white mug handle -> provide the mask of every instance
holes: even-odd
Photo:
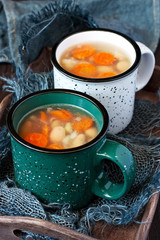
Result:
[[[136,42],[140,48],[141,52],[141,57],[140,64],[138,68],[137,78],[136,83],[136,92],[140,90],[144,87],[146,86],[150,79],[154,70],[155,62],[155,57],[152,51],[146,46],[142,43],[140,42]]]

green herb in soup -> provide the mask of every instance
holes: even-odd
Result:
[[[75,75],[83,77],[92,78],[106,78],[115,76],[122,73],[128,69],[131,65],[131,64],[130,60],[125,52],[115,46],[110,44],[100,43],[88,43],[84,44],[79,44],[71,47],[66,50],[62,55],[60,59],[60,65],[67,71]]]
[[[54,105],[50,106],[39,108],[31,112],[24,117],[21,121],[18,127],[18,134],[26,141],[36,146],[45,148],[50,149],[64,149],[77,147],[87,143],[96,137],[98,133],[98,128],[95,119],[87,112],[79,108],[67,105],[60,106]]]

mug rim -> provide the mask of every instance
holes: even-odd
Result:
[[[121,80],[122,78],[127,76],[133,72],[138,66],[140,62],[141,58],[141,51],[139,46],[138,45],[132,38],[125,34],[118,31],[106,28],[90,28],[88,29],[75,31],[66,35],[58,42],[53,45],[51,52],[50,59],[53,66],[54,68],[54,66],[62,73],[66,76],[78,81],[95,83],[104,82],[109,82],[117,80]],[[127,40],[132,45],[134,49],[136,54],[136,58],[134,62],[129,69],[128,69],[120,74],[111,77],[105,78],[91,78],[83,77],[76,75],[73,74],[67,71],[63,68],[61,66],[58,62],[56,58],[56,51],[60,44],[69,37],[74,36],[72,35],[88,32],[90,32],[91,31],[109,32],[114,33],[121,36]]]
[[[61,154],[66,153],[64,154],[78,152],[87,149],[91,147],[100,141],[106,135],[109,124],[109,116],[107,111],[101,103],[97,100],[91,96],[88,96],[90,95],[78,91],[66,89],[45,89],[47,90],[42,90],[34,92],[23,97],[16,102],[11,108],[8,113],[7,118],[6,124],[9,132],[12,137],[19,143],[24,146],[30,149],[34,150],[38,152],[49,153],[54,153]],[[12,118],[14,113],[21,104],[31,98],[35,98],[33,97],[44,94],[48,94],[46,93],[65,93],[72,94],[78,96],[79,96],[88,100],[97,107],[100,111],[102,115],[103,119],[103,125],[101,130],[95,138],[87,143],[80,146],[79,147],[64,149],[56,150],[58,149],[49,149],[36,146],[27,142],[22,138],[19,136],[14,127],[13,124]]]

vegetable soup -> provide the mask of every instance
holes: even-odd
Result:
[[[98,132],[98,127],[96,122],[93,116],[89,113],[81,108],[75,107],[71,105],[64,104],[62,105],[53,105],[45,107],[38,108],[29,113],[23,118],[19,124],[18,128],[18,132],[19,136],[23,138],[26,141],[36,146],[51,149],[64,149],[77,147],[86,143],[90,141],[97,136]]]
[[[93,41],[92,43],[80,44],[71,47],[64,51],[60,59],[60,65],[67,71],[75,75],[88,78],[105,78],[112,77],[116,75],[118,75],[130,68],[131,64],[130,60],[126,53],[122,50],[121,49],[110,44],[94,43]]]

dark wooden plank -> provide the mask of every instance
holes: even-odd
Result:
[[[44,220],[26,217],[8,216],[1,216],[0,219],[0,240],[16,240],[21,239],[20,237],[16,236],[16,232],[17,233],[21,230],[29,231],[30,232],[40,234],[46,236],[47,236],[58,239],[68,240],[95,240],[95,238],[93,239],[93,238],[70,229],[50,222]]]
[[[156,209],[156,211],[151,225],[150,230],[148,237],[148,239],[146,240],[159,240],[160,238],[160,198]]]
[[[145,209],[142,220],[141,219],[142,223],[140,225],[138,230],[136,234],[135,240],[146,240],[148,237],[150,228],[156,211],[158,202],[159,200],[159,193],[156,193],[156,194],[152,196]],[[151,238],[154,239],[156,238]]]

